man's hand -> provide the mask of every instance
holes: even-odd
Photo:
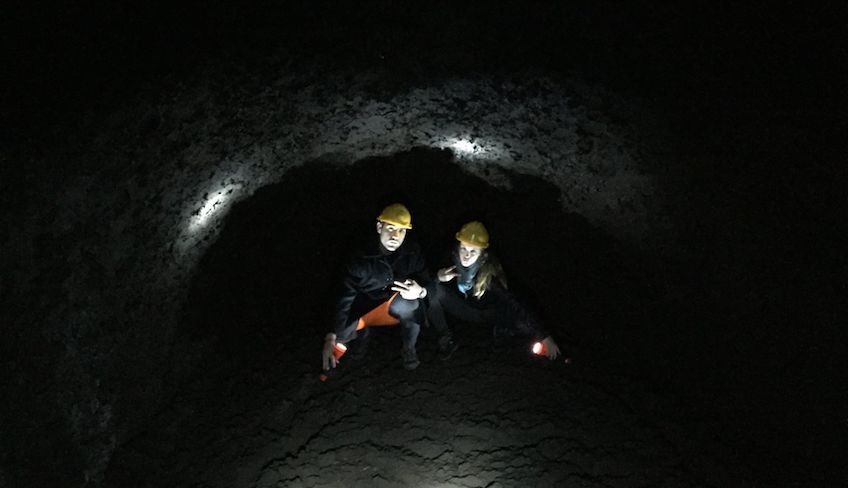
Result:
[[[551,336],[546,336],[542,341],[545,351],[545,355],[548,359],[553,360],[557,358],[560,353],[560,349]]]
[[[325,339],[322,351],[322,368],[326,371],[337,366],[338,362],[334,355],[334,350],[336,342],[336,335],[332,333],[328,333],[325,337]]]
[[[399,292],[404,299],[413,300],[424,298],[427,294],[425,289],[413,280],[407,280],[402,282],[398,281],[394,281],[394,285],[391,289],[394,291]]]
[[[450,281],[459,275],[456,271],[456,266],[453,266],[445,268],[439,269],[437,273],[437,277],[440,282],[446,282]]]

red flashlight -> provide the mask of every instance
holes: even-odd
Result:
[[[334,347],[333,354],[336,360],[340,360],[340,358],[344,355],[347,350],[347,348],[344,344],[340,343],[336,343]]]
[[[543,356],[547,354],[547,349],[543,342],[537,342],[533,344],[531,349],[532,353],[538,355]],[[572,357],[565,357],[563,360],[565,364],[572,364]]]
[[[347,348],[344,344],[336,343],[333,350],[333,355],[337,361],[344,355],[347,350]],[[319,375],[319,379],[323,382],[329,380],[331,370],[326,371],[322,371]]]

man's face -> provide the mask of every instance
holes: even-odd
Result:
[[[458,252],[460,261],[460,264],[464,267],[468,267],[474,265],[480,257],[482,253],[483,249],[479,247],[466,244],[467,243],[460,243]]]
[[[394,224],[377,221],[377,231],[381,245],[387,250],[393,252],[401,246],[405,238],[407,230]]]

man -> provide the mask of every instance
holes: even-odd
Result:
[[[421,321],[419,308],[421,300],[428,295],[424,286],[429,281],[425,260],[418,245],[412,242],[405,243],[407,233],[412,227],[411,213],[403,204],[395,203],[384,208],[377,218],[376,227],[377,237],[363,253],[348,262],[335,318],[335,331],[326,335],[322,354],[323,370],[336,367],[338,360],[332,355],[337,343],[346,344],[360,336],[360,347],[364,348],[369,327],[384,325],[397,325],[401,326],[402,344],[401,353],[404,369],[413,370],[419,365],[416,348]]]
[[[507,337],[519,335],[531,338],[535,342],[534,351],[552,360],[560,356],[560,349],[554,340],[544,329],[535,317],[526,310],[508,289],[505,275],[499,262],[489,250],[489,234],[482,222],[474,221],[465,224],[455,235],[457,243],[452,254],[453,266],[440,269],[437,273],[438,283],[430,286],[429,306],[427,315],[430,322],[437,330],[447,330],[446,313],[469,322],[486,323],[492,325],[494,334],[500,337]],[[447,359],[450,355],[443,352],[441,359]]]

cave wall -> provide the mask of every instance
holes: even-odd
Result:
[[[37,472],[29,485],[96,485],[116,445],[136,433],[204,354],[206,345],[180,337],[176,328],[195,266],[220,229],[230,207],[300,164],[349,164],[361,158],[424,146],[451,149],[464,169],[498,186],[507,184],[499,167],[542,177],[560,187],[562,209],[580,214],[615,237],[643,248],[669,247],[679,232],[700,260],[693,280],[710,284],[713,275],[743,302],[760,304],[774,319],[784,315],[793,291],[759,288],[760,276],[748,272],[752,256],[763,271],[775,260],[804,255],[790,276],[804,283],[807,302],[821,314],[844,282],[828,276],[828,293],[818,294],[821,273],[808,273],[818,253],[795,253],[812,242],[841,270],[845,259],[835,254],[845,240],[818,230],[839,225],[827,201],[841,190],[826,163],[844,154],[833,148],[840,110],[826,57],[837,49],[807,10],[797,27],[815,33],[783,44],[773,42],[783,31],[745,26],[776,25],[774,9],[626,9],[610,1],[531,9],[517,2],[504,13],[481,12],[469,6],[445,15],[443,4],[425,12],[420,25],[438,25],[446,36],[406,35],[406,23],[372,32],[400,14],[379,1],[372,7],[335,12],[340,28],[325,20],[329,8],[291,8],[284,22],[265,20],[259,8],[245,17],[237,7],[169,7],[167,23],[153,5],[128,12],[102,11],[81,30],[76,24],[90,15],[69,8],[44,13],[63,28],[51,38],[40,17],[5,30],[32,43],[10,71],[21,86],[38,82],[5,116],[27,113],[30,119],[7,120],[3,134],[0,252],[3,339],[2,463],[0,485]],[[802,346],[821,356],[837,352],[833,332],[842,315],[833,311],[825,328],[812,324]],[[809,242],[781,240],[788,227],[812,215],[816,222],[801,228]],[[747,327],[739,343],[754,344],[773,337],[770,329]],[[669,140],[675,122],[701,138]],[[286,38],[282,56],[262,47],[278,37]],[[215,57],[192,60],[201,45],[219,50]],[[654,106],[658,92],[665,98],[661,109],[688,107],[672,115]],[[805,68],[785,77],[782,67],[798,64]],[[777,182],[780,196],[767,195],[765,188]],[[780,283],[785,274],[767,274],[768,282]],[[33,60],[41,61],[35,73],[24,73]],[[674,175],[693,173],[684,186]]]
[[[30,218],[11,221],[2,265],[14,286],[3,290],[17,312],[8,322],[18,349],[5,356],[17,402],[6,405],[13,417],[24,420],[10,427],[17,446],[4,454],[7,462],[32,468],[43,463],[42,448],[63,442],[56,471],[46,478],[96,482],[116,445],[132,435],[190,371],[205,349],[177,335],[177,326],[195,266],[224,223],[229,208],[263,186],[277,181],[292,167],[303,164],[349,164],[368,156],[387,155],[420,146],[452,150],[460,166],[497,186],[509,185],[499,168],[542,177],[560,186],[562,210],[578,213],[622,240],[648,246],[669,231],[651,174],[659,163],[653,157],[662,141],[645,108],[601,88],[592,88],[579,81],[531,77],[450,79],[422,86],[399,86],[382,79],[380,73],[350,74],[315,71],[289,74],[283,65],[272,65],[259,74],[210,69],[191,79],[141,91],[138,96],[99,115],[92,137],[77,154],[52,154],[53,158],[73,157],[80,172],[66,175],[59,160],[29,192],[22,212]],[[32,405],[40,405],[39,415],[27,414]],[[27,444],[38,436],[45,443]]]

